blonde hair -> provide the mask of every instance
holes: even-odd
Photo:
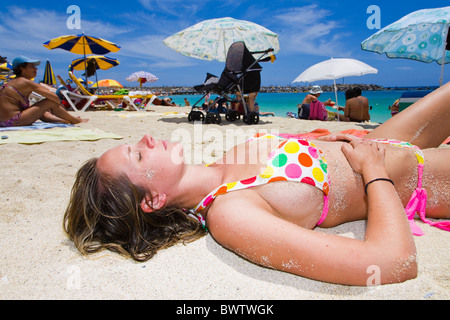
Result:
[[[144,189],[135,185],[125,176],[114,177],[101,173],[97,167],[97,158],[93,158],[85,163],[78,171],[67,209],[64,216],[63,225],[65,231],[76,247],[82,254],[86,255],[99,252],[106,249],[120,254],[137,261],[146,261],[155,255],[158,250],[169,247],[177,243],[186,243],[191,242],[203,236],[205,232],[198,221],[186,215],[184,211],[178,208],[167,208],[150,213],[143,212],[140,205],[145,193]]]

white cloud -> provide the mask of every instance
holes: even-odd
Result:
[[[159,12],[164,14],[168,14],[174,16],[182,17],[189,16],[195,16],[198,11],[211,0],[198,0],[194,2],[187,1],[183,0],[139,0],[143,7],[150,11]]]
[[[328,10],[319,8],[316,4],[303,7],[291,8],[289,10],[274,15],[273,18],[282,26],[279,32],[280,41],[282,44],[282,50],[289,53],[300,53],[323,56],[333,57],[342,56],[347,56],[352,53],[341,43],[341,39],[346,38],[348,34],[338,30],[342,27],[339,21],[330,19],[332,12]]]
[[[157,35],[145,35],[143,36],[137,36],[122,42],[121,43],[123,49],[116,54],[118,57],[122,56],[128,58],[132,58],[134,64],[162,68],[167,68],[182,67],[195,65],[195,59],[185,57],[169,48],[163,44],[164,37]]]

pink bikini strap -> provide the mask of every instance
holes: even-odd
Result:
[[[324,195],[324,204],[321,216],[316,226],[319,226],[326,218],[328,213],[329,205],[329,197],[326,195]]]
[[[410,200],[405,209],[406,214],[413,234],[417,236],[421,236],[425,234],[424,233],[414,220],[415,213],[417,212],[421,220],[428,225],[433,226],[450,232],[450,221],[444,221],[434,222],[425,218],[426,212],[427,193],[426,190],[422,188],[422,184],[423,170],[424,166],[421,162],[418,166],[418,186],[412,195]]]

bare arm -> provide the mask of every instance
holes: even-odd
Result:
[[[348,285],[367,285],[374,268],[379,271],[379,284],[401,282],[415,277],[417,273],[415,257],[415,248],[403,208],[395,189],[388,182],[372,183],[368,188],[369,204],[369,213],[366,238],[362,241],[305,229],[275,216],[266,202],[249,190],[241,191],[226,201],[233,206],[226,205],[218,200],[211,208],[208,218],[208,226],[213,236],[219,243],[254,262],[269,267],[317,280]],[[363,165],[363,179],[385,175],[383,151],[371,150],[372,154],[367,155],[367,149],[376,147],[357,142],[346,147],[345,153],[356,167],[364,160],[372,165]]]
[[[31,91],[35,92],[44,97],[58,104],[59,106],[60,102],[60,101],[58,97],[55,93],[50,91],[49,89],[44,86],[34,83],[36,82],[30,81],[28,80],[31,87]]]

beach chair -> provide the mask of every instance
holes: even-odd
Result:
[[[69,71],[69,76],[83,96],[95,97],[94,101],[103,101],[108,104],[112,109],[117,108],[116,104],[124,101],[131,106],[137,111],[141,111],[145,109],[147,105],[152,103],[156,97],[154,94],[142,95],[94,95],[87,90],[79,81],[73,74],[73,73]],[[141,105],[144,106],[142,109],[135,104],[133,100],[138,98],[142,99]],[[71,104],[72,108],[74,106]],[[87,108],[83,108],[85,109],[81,111],[83,111]]]
[[[59,75],[57,77],[62,86],[55,93],[62,99],[66,100],[72,109],[77,112],[80,111],[84,112],[92,103],[99,98],[95,95],[83,95],[75,92],[78,88],[73,89],[69,87]],[[79,103],[85,100],[86,101],[82,104]]]
[[[262,51],[254,52],[250,52],[242,41],[232,43],[227,54],[225,67],[219,79],[209,73],[203,85],[197,86],[196,90],[205,92],[203,96],[192,107],[192,109],[188,116],[188,121],[204,121],[208,123],[221,123],[221,116],[216,112],[211,112],[217,102],[218,101],[228,95],[239,93],[243,107],[243,112],[244,122],[248,124],[257,124],[259,121],[259,116],[257,112],[249,112],[243,95],[246,94],[259,91],[261,82],[260,75],[262,68],[259,62],[271,61],[275,57],[268,54],[274,50],[272,48]],[[216,93],[218,96],[211,105],[206,110],[206,116],[202,111],[198,110],[200,101],[209,93]],[[226,113],[226,119],[230,121],[235,121],[239,117],[233,109]],[[254,54],[262,54],[255,60]]]

